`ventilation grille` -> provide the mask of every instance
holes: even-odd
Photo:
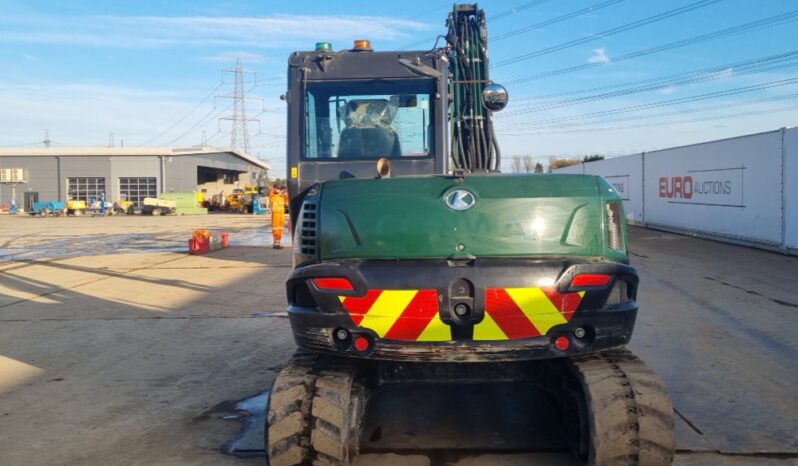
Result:
[[[317,252],[317,203],[305,201],[303,204],[300,215],[300,225],[299,230],[300,236],[299,240],[300,244],[300,250],[302,255],[316,256]]]
[[[617,280],[615,284],[611,290],[607,302],[607,304],[611,306],[617,305],[625,303],[629,301],[628,286],[627,282],[623,280]]]
[[[625,251],[625,245],[623,233],[623,211],[621,201],[611,201],[606,204],[608,231],[608,248],[619,251]]]

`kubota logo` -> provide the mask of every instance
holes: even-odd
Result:
[[[445,194],[443,198],[446,205],[452,210],[459,211],[467,210],[474,206],[476,202],[476,198],[474,194],[467,190],[463,189],[455,189]]]

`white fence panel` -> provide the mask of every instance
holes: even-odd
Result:
[[[798,253],[798,128],[792,128],[786,130],[784,134],[784,154],[785,170],[784,174],[785,192],[784,198],[785,202],[784,208],[785,220],[785,247],[793,253]]]
[[[554,173],[567,174],[584,174],[584,164],[580,163],[580,164],[573,165],[560,168],[555,170]]]
[[[644,168],[645,190],[645,220],[648,225],[766,245],[782,246],[782,131],[771,132],[658,151],[645,154]]]
[[[641,154],[633,155],[591,162],[584,164],[585,173],[605,177],[615,188],[623,200],[624,210],[628,221],[640,224],[644,223],[643,198],[643,159]]]

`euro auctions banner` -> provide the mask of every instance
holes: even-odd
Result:
[[[785,192],[784,199],[785,203],[784,207],[785,217],[785,247],[795,254],[798,254],[798,128],[790,128],[785,131],[784,140],[784,180],[785,184],[784,188]]]
[[[777,131],[646,153],[644,163],[645,197],[644,202],[645,222],[653,226],[660,226],[757,243],[780,245],[782,241],[782,130]]]
[[[676,204],[685,204],[727,207],[737,207],[744,208],[744,178],[746,167],[741,165],[740,167],[697,170],[689,170],[685,176],[663,176],[658,178],[659,190],[659,197],[668,199],[667,203]]]

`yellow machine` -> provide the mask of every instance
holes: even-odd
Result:
[[[114,203],[113,211],[116,213],[120,213],[133,214],[134,212],[134,202],[127,200],[119,200]]]
[[[84,215],[86,213],[87,205],[85,200],[69,200],[67,203],[67,215],[71,215],[78,216]]]
[[[246,197],[243,189],[234,189],[232,194],[227,195],[226,200],[226,208],[231,211],[240,212],[245,212],[247,208],[246,201]]]

